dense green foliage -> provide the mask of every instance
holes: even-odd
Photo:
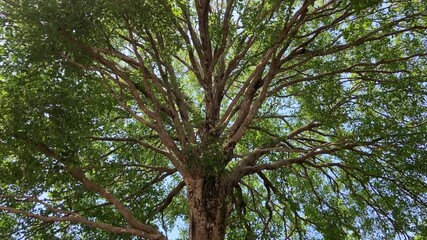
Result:
[[[104,192],[88,188],[88,181],[111,193],[142,223],[152,226],[167,235],[181,230],[181,236],[187,236],[188,206],[183,179],[194,168],[206,174],[233,180],[227,201],[230,207],[226,239],[395,239],[427,236],[427,5],[425,1],[336,1],[260,0],[211,1],[207,15],[200,15],[195,2],[183,0],[1,0],[0,9],[0,239],[130,239],[136,236],[131,233],[119,234],[106,228],[85,223],[82,219],[145,232],[131,223]],[[66,219],[74,214],[81,216],[76,220]]]

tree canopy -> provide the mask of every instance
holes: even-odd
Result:
[[[182,239],[401,239],[427,235],[427,2],[419,0],[193,0],[0,0],[0,237],[11,239],[166,239],[180,230]]]

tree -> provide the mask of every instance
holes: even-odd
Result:
[[[180,226],[184,239],[312,239],[409,238],[426,235],[427,185],[427,85],[425,79],[427,72],[427,6],[424,1],[288,0],[158,0],[60,0],[1,0],[1,10],[0,147],[0,233],[6,238],[59,239],[166,239],[173,229]]]

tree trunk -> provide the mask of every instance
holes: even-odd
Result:
[[[225,238],[225,234],[227,214],[226,187],[224,183],[222,182],[220,177],[210,176],[196,176],[185,180],[188,194],[188,199],[190,214],[190,225],[189,230],[190,240],[222,240]]]

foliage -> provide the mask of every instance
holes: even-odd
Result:
[[[377,239],[409,238],[422,239],[426,236],[427,182],[427,68],[427,6],[424,1],[286,0],[238,0],[196,1],[174,0],[60,0],[1,0],[0,5],[0,236],[5,238],[60,239],[162,239],[178,231],[188,236],[188,226],[177,219],[191,222],[188,180],[200,176],[223,182],[227,222],[226,239]]]

